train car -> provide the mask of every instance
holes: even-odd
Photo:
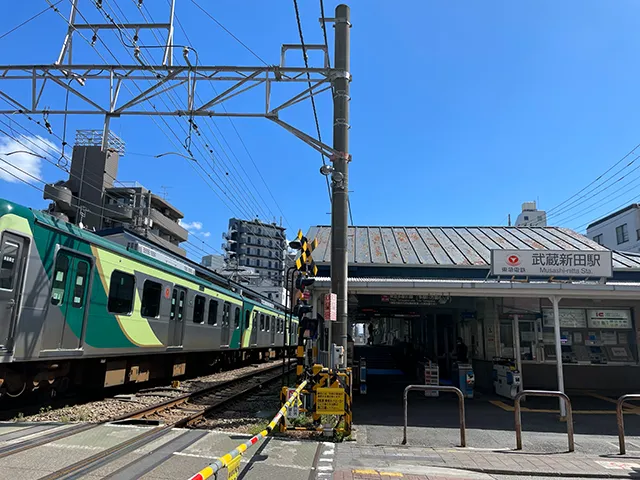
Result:
[[[0,199],[0,394],[15,396],[34,390],[50,393],[62,392],[72,384],[111,386],[169,376],[182,376],[188,369],[278,356],[296,340],[297,320],[285,330],[285,308],[263,300],[255,293],[250,295],[241,288],[219,285],[127,248],[47,214]]]

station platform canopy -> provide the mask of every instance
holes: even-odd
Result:
[[[492,291],[506,288],[501,284],[512,277],[499,278],[490,275],[491,250],[519,250],[609,252],[607,248],[570,229],[557,227],[445,227],[387,226],[354,226],[348,228],[348,252],[350,288],[365,284],[369,287],[393,288],[392,279],[400,286],[418,288],[430,288],[436,279],[461,280],[481,280],[477,282],[462,284],[458,281],[444,281],[432,286],[439,288],[476,289],[483,286]],[[626,287],[640,288],[640,254],[613,251],[613,277],[607,280],[609,290],[620,290]],[[313,258],[319,270],[318,280],[330,276],[331,248],[331,228],[327,226],[315,226],[310,228],[306,236],[310,239],[316,238],[319,244],[313,253]],[[600,283],[598,279],[575,279],[575,283],[581,284]],[[533,279],[528,282],[544,289],[554,287],[547,287]],[[513,285],[513,289],[530,289],[532,285],[521,287]]]

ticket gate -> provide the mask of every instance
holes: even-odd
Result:
[[[515,363],[511,360],[500,359],[494,362],[493,371],[494,386],[496,394],[507,398],[514,399],[519,392],[520,388],[521,380],[520,372],[516,368]]]
[[[472,366],[471,364],[455,362],[453,366],[453,382],[462,392],[465,398],[473,398],[474,394],[475,377]]]

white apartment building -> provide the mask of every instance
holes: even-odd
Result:
[[[634,203],[590,224],[587,228],[586,236],[599,244],[611,249],[632,252],[640,252],[640,204]]]

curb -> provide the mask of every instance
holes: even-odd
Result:
[[[605,478],[618,479],[627,479],[640,478],[640,473],[632,472],[623,474],[609,473],[567,472],[539,471],[527,471],[523,470],[519,471],[504,469],[464,467],[453,467],[449,466],[448,468],[453,468],[481,473],[497,475],[516,475],[536,477],[548,477],[571,478],[588,478],[601,479]]]

